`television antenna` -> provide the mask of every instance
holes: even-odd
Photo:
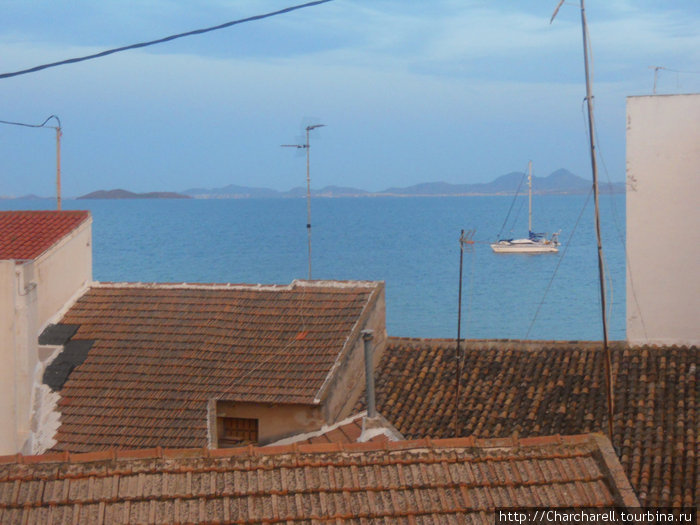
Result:
[[[310,131],[325,126],[325,124],[314,124],[305,127],[306,135],[306,142],[303,144],[284,144],[280,147],[289,147],[306,150],[306,171],[307,193],[307,219],[308,253],[308,279],[312,280],[312,254],[311,231],[311,203],[310,180]]]

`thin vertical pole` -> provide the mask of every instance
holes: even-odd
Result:
[[[307,175],[306,179],[307,185],[307,222],[308,244],[308,279],[312,280],[312,254],[311,231],[311,206],[310,183],[310,147],[309,134],[310,130],[307,126],[306,131],[306,146],[305,144],[307,155]]]
[[[456,390],[453,419],[453,426],[454,436],[458,438],[458,416],[461,392],[461,385],[462,365],[460,344],[461,342],[461,324],[462,292],[463,270],[463,259],[464,247],[463,243],[464,235],[464,230],[461,229],[460,240],[459,282],[458,295],[458,316],[457,331],[456,354]]]
[[[529,161],[528,168],[528,192],[529,204],[528,227],[528,234],[532,233],[532,180],[531,182],[532,174],[532,161]]]
[[[61,143],[60,143],[62,132],[60,125],[56,129],[56,155],[57,159],[56,164],[56,174],[57,208],[60,211],[62,207],[61,204]]]
[[[587,25],[585,11],[584,0],[580,0],[583,38],[585,75],[586,79],[586,95],[588,114],[590,151],[595,209],[595,223],[597,242],[599,276],[603,337],[603,346],[605,362],[606,390],[608,410],[608,432],[611,443],[613,440],[613,424],[614,402],[611,354],[608,345],[608,339],[606,313],[606,303],[604,267],[600,225],[599,204],[599,190],[597,169],[593,104],[592,86],[590,78],[588,56]]]

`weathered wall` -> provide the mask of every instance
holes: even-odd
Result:
[[[332,372],[332,378],[324,387],[321,393],[321,401],[326,424],[332,424],[349,416],[357,400],[364,390],[366,383],[364,369],[364,342],[360,331],[367,329],[373,331],[373,359],[375,368],[381,359],[386,343],[385,289],[383,283],[381,283],[366,310],[352,331],[345,353],[341,356],[336,365],[337,369]]]
[[[700,326],[697,321],[700,310],[700,273],[697,268],[700,257],[700,207],[697,202],[700,195],[700,94],[685,95],[629,97],[627,103],[627,337],[629,344],[655,343],[660,344],[700,344]]]
[[[15,369],[16,348],[15,337],[15,310],[16,288],[15,265],[14,261],[0,261],[0,364],[0,419],[2,423],[0,427],[0,455],[16,453],[18,449],[16,432],[15,379],[14,375]]]
[[[224,402],[218,402],[214,413],[210,414],[210,445],[216,448],[218,444],[215,438],[221,430],[216,417],[230,417],[254,419],[258,420],[259,443],[263,445],[297,433],[315,431],[323,426],[324,421],[319,407],[300,405],[272,405],[252,403]]]

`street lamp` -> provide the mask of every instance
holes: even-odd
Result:
[[[42,124],[36,125],[0,120],[0,124],[5,124],[12,125],[35,128],[49,127],[56,130],[56,175],[57,209],[61,211],[61,176],[60,141],[62,134],[61,122],[58,116],[54,115],[50,115]],[[51,119],[55,119],[57,123],[57,126],[45,126]]]
[[[310,125],[305,128],[306,134],[306,140],[305,144],[285,144],[280,147],[293,147],[299,149],[306,149],[306,171],[307,193],[307,222],[308,244],[308,279],[312,280],[312,269],[311,256],[312,252],[311,243],[311,204],[310,181],[310,145],[309,136],[311,130],[325,126],[325,124],[313,124],[315,125]]]

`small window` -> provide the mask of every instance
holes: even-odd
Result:
[[[258,439],[258,420],[254,419],[223,417],[220,419],[221,423],[220,427],[219,444],[220,448],[233,447],[253,443],[257,443]]]

